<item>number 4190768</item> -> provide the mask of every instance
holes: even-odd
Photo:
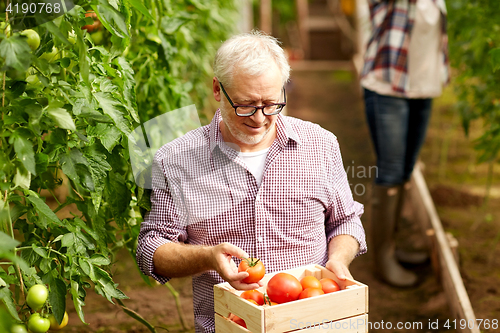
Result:
[[[476,320],[471,319],[469,320],[461,319],[457,321],[457,319],[452,320],[448,319],[443,326],[448,329],[456,329],[458,328],[463,329],[467,328],[471,329],[475,328],[480,329],[498,329],[499,325],[499,319],[474,319]]]
[[[49,3],[40,2],[36,3],[32,2],[33,3],[24,3],[18,4],[20,3],[13,4],[11,3],[7,6],[6,11],[12,14],[21,14],[19,13],[28,14],[44,14],[61,13],[61,3],[53,3],[55,4]]]

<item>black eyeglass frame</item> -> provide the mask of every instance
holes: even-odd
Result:
[[[223,93],[226,97],[230,104],[234,109],[237,116],[246,117],[248,117],[254,115],[257,110],[260,109],[262,110],[263,114],[267,116],[276,115],[280,113],[286,105],[286,94],[285,87],[283,87],[284,101],[283,103],[276,103],[265,105],[260,106],[248,105],[244,105],[234,104],[228,95],[223,86],[221,82],[219,82],[221,89]],[[238,113],[237,108],[240,107],[249,107],[254,108],[254,111],[250,113],[244,114],[242,114]],[[274,111],[270,113],[266,113],[265,110],[266,107],[270,107],[273,106],[278,106],[277,111]]]

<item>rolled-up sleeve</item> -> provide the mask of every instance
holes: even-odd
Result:
[[[164,151],[160,149],[155,156],[152,171],[151,211],[147,213],[142,224],[138,238],[138,243],[136,255],[136,260],[141,271],[145,274],[151,276],[160,283],[165,283],[169,281],[170,277],[161,276],[154,273],[154,267],[153,256],[156,250],[161,246],[170,242],[184,242],[187,237],[186,229],[178,210],[178,204],[174,197],[171,186],[167,185],[167,181],[165,175],[163,161]]]
[[[325,230],[328,244],[333,237],[344,234],[353,236],[359,242],[359,249],[357,256],[366,253],[367,248],[365,232],[360,218],[364,211],[364,206],[358,202],[354,201],[346,173],[343,166],[341,154],[337,139],[335,138],[330,161],[329,162],[329,177],[330,181],[329,186],[330,200],[330,204],[327,209],[325,225]]]

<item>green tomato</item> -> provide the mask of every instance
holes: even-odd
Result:
[[[28,294],[26,300],[27,303],[30,308],[36,311],[40,309],[44,305],[47,300],[48,296],[48,291],[45,285],[40,284],[36,284],[29,289]]]
[[[30,332],[35,333],[45,333],[49,330],[50,326],[50,322],[48,318],[41,317],[39,313],[35,313],[30,316],[30,317],[28,321],[28,328]]]
[[[9,36],[11,32],[11,29],[10,24],[9,24],[5,22],[1,22],[0,25],[0,33],[2,33],[6,35],[7,36]]]
[[[52,313],[49,317],[50,325],[50,329],[53,330],[60,330],[65,327],[68,323],[68,319],[69,320],[67,312],[65,311],[63,318],[61,323],[59,324],[53,314]]]
[[[95,45],[101,45],[103,41],[104,35],[102,30],[97,30],[96,32],[92,33],[91,34],[92,40],[94,41]]]
[[[48,60],[46,61],[51,62],[60,58],[60,55],[58,49],[55,47],[53,47],[51,52],[47,52],[42,54],[42,55],[38,58]]]
[[[25,325],[19,324],[15,324],[17,325],[12,326],[11,331],[11,333],[27,333],[27,331]]]
[[[40,38],[37,32],[31,29],[27,29],[23,31],[20,34],[27,37],[27,40],[28,44],[32,50],[36,50],[39,47],[40,43]]]

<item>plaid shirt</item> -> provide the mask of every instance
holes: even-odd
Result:
[[[391,83],[394,91],[404,94],[408,89],[409,82],[408,75],[408,51],[410,43],[410,36],[414,23],[416,12],[416,6],[417,0],[369,0],[370,16],[372,24],[372,32],[371,37],[368,42],[364,58],[364,66],[361,75],[362,78],[372,71],[384,81]],[[446,31],[446,13],[441,12],[442,51],[444,55],[443,60],[445,68],[448,68],[448,39]],[[450,81],[447,72],[445,82]],[[437,0],[432,1],[436,3]]]
[[[137,259],[140,270],[165,284],[170,278],[153,274],[153,254],[158,247],[168,242],[182,242],[190,244],[216,245],[222,242],[229,242],[258,257],[265,263],[267,272],[282,270],[313,263],[326,265],[328,243],[335,235],[350,234],[361,244],[358,255],[366,252],[365,234],[360,219],[363,209],[362,205],[354,201],[343,166],[339,146],[335,136],[318,125],[281,115],[277,119],[277,136],[269,150],[260,187],[239,156],[238,152],[224,143],[219,126],[222,119],[218,110],[211,123],[165,145],[156,152],[153,170],[152,208],[142,224],[138,242]],[[215,271],[208,271],[193,277],[193,303],[197,332],[214,332],[213,285],[223,281]]]

